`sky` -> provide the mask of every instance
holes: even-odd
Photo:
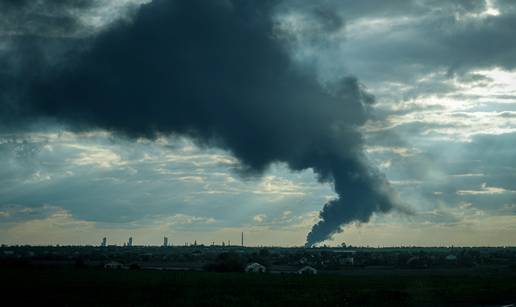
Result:
[[[516,2],[508,0],[482,0],[460,1],[428,0],[365,1],[251,0],[83,0],[79,1],[21,0],[0,0],[0,244],[98,244],[106,236],[109,244],[123,244],[131,235],[135,245],[160,245],[166,235],[172,244],[238,242],[243,231],[247,246],[349,245],[360,246],[516,246],[516,35]]]

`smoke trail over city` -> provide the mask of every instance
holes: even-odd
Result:
[[[65,53],[65,59],[50,64],[40,65],[37,71],[22,73],[29,64],[18,64],[23,68],[10,69],[0,77],[0,88],[9,88],[0,99],[0,110],[18,123],[41,118],[53,119],[79,130],[104,129],[133,138],[153,138],[161,134],[177,134],[190,137],[202,146],[214,146],[229,150],[241,163],[240,173],[245,174],[262,174],[271,163],[284,162],[293,171],[313,169],[321,183],[331,183],[339,197],[326,203],[320,214],[321,219],[307,236],[307,245],[311,246],[341,231],[341,226],[354,221],[367,222],[374,212],[387,212],[397,207],[394,194],[384,177],[367,160],[363,153],[363,140],[358,128],[370,118],[369,109],[374,100],[354,77],[344,77],[333,85],[322,86],[311,71],[293,64],[273,21],[274,1],[171,1],[157,0],[142,6],[131,22],[118,22],[99,34],[89,44],[77,38],[66,46],[81,45],[79,53]],[[20,61],[31,59],[30,64],[46,62],[40,37],[37,44],[31,39],[19,39],[12,43],[23,52]],[[0,65],[9,66],[2,60]],[[16,81],[23,76],[23,82]]]

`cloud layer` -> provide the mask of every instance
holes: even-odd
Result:
[[[291,170],[313,169],[318,175],[320,182],[332,182],[339,197],[325,205],[319,222],[308,236],[307,243],[311,245],[329,238],[340,230],[341,225],[354,221],[367,222],[374,212],[387,212],[396,206],[394,194],[383,176],[368,163],[362,151],[363,141],[358,129],[369,117],[369,109],[374,100],[353,77],[345,77],[327,87],[322,86],[311,71],[293,65],[273,22],[274,2],[233,1],[210,2],[200,1],[156,1],[142,7],[131,24],[119,24],[98,35],[89,49],[69,61],[47,67],[16,92],[15,109],[20,117],[31,118],[43,117],[63,122],[75,129],[101,128],[134,138],[153,138],[160,134],[180,134],[190,137],[203,146],[215,146],[229,150],[241,163],[240,172],[245,175],[263,173],[272,162],[285,162]],[[97,159],[89,157],[75,161],[83,163]]]
[[[125,223],[134,229],[155,220],[194,221],[188,227],[219,229],[249,227],[257,231],[308,231],[308,225],[316,223],[308,244],[334,235],[335,240],[360,242],[360,229],[368,233],[363,242],[412,242],[418,245],[426,232],[439,233],[446,242],[511,242],[508,224],[516,214],[515,172],[516,94],[516,42],[511,31],[516,15],[515,1],[496,0],[454,1],[429,0],[399,1],[322,1],[287,0],[259,2],[233,1],[195,2],[155,1],[137,10],[144,1],[51,1],[5,1],[0,1],[0,173],[3,178],[0,203],[0,221],[12,225],[47,216],[101,223]],[[416,211],[409,217],[381,216],[369,213],[389,211],[394,198],[392,188]],[[327,185],[315,186],[312,171],[287,173],[287,169],[296,170],[312,168]],[[69,132],[50,138],[45,129],[54,125]],[[179,139],[164,137],[170,133],[188,136],[195,144],[185,145]],[[369,220],[371,224],[358,227],[348,224],[340,234],[342,222]],[[327,202],[318,221],[316,203]],[[95,199],[88,203],[88,189],[96,190]],[[333,202],[332,186],[342,196]],[[214,223],[196,223],[213,217]]]

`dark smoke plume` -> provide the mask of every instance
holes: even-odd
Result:
[[[368,221],[373,212],[386,212],[394,208],[393,194],[383,177],[366,160],[363,154],[363,140],[357,129],[369,118],[368,110],[373,100],[354,78],[343,78],[336,87],[327,88],[320,85],[312,73],[293,65],[283,44],[277,36],[272,17],[275,1],[234,0],[206,1],[199,0],[175,1],[157,0],[142,7],[132,23],[117,24],[97,36],[90,47],[80,55],[31,73],[29,82],[14,82],[1,75],[1,82],[11,81],[9,88],[17,87],[15,93],[0,102],[0,109],[10,108],[21,119],[51,118],[65,123],[76,129],[102,128],[132,137],[153,137],[163,132],[187,135],[202,145],[220,147],[228,150],[241,161],[243,173],[262,173],[273,162],[284,162],[293,170],[314,169],[321,182],[333,183],[339,197],[326,204],[320,214],[322,220],[314,226],[306,239],[309,246],[330,238],[345,224],[354,221]],[[24,48],[27,53],[38,48]]]

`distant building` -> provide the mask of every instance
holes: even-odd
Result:
[[[317,270],[314,268],[310,266],[304,266],[304,267],[298,270],[297,272],[298,274],[307,275],[313,275],[317,274]]]
[[[104,266],[105,269],[122,269],[126,267],[122,264],[122,263],[114,261],[107,262]]]
[[[131,237],[130,236],[127,243],[127,247],[132,247],[133,245],[133,238]]]
[[[245,268],[245,272],[254,273],[265,273],[266,271],[266,267],[256,262],[248,264]]]
[[[106,247],[107,245],[107,239],[105,236],[102,240],[101,245],[101,247]]]
[[[163,246],[166,247],[168,246],[168,237],[164,237],[163,242]]]
[[[448,261],[455,261],[457,260],[457,256],[456,256],[452,254],[448,255],[444,258]]]

